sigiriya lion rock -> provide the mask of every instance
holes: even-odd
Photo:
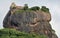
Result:
[[[3,21],[3,27],[6,28],[13,28],[17,30],[22,31],[29,33],[34,33],[42,35],[45,35],[49,37],[47,38],[58,38],[56,34],[55,33],[55,32],[52,28],[50,23],[49,23],[51,20],[51,15],[48,8],[44,6],[43,6],[40,8],[37,6],[29,8],[28,9],[28,5],[26,4],[23,6],[16,6],[15,2],[14,4],[13,2],[10,7],[10,9],[5,17]]]

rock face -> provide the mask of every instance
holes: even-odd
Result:
[[[15,8],[17,7],[10,9],[3,21],[3,27],[6,28],[14,28],[20,31],[24,31],[28,33],[34,33],[32,32],[42,35],[46,35],[50,38],[58,38],[55,33],[55,30],[54,32],[52,28],[51,27],[51,26],[49,22],[51,21],[51,15],[52,14],[41,11],[29,11],[17,12],[15,11],[20,10]]]

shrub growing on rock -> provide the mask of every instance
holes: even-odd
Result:
[[[31,6],[30,10],[34,10],[35,11],[40,9],[40,7],[36,6],[32,7]]]
[[[45,12],[49,12],[49,10],[50,9],[46,8],[46,6],[42,6],[41,10]]]
[[[25,4],[23,9],[26,10],[28,9],[28,4]]]

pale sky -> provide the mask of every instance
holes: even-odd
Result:
[[[28,4],[30,6],[28,7],[37,6],[41,6],[39,7],[44,6],[45,6],[49,8],[50,9],[51,17],[52,15],[51,19],[52,18],[50,23],[51,23],[52,28],[56,31],[57,36],[60,38],[60,29],[59,31],[60,27],[59,24],[60,26],[60,0],[0,0],[0,28],[3,28],[2,24],[3,25],[2,23],[4,18],[7,13],[12,2],[14,2],[18,5],[22,5],[23,7],[24,4]]]

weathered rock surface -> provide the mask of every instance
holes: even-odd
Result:
[[[15,9],[10,9],[3,21],[3,27],[6,28],[14,28],[21,31],[24,31],[30,33],[34,33],[32,32],[39,34],[46,35],[50,38],[58,38],[55,33],[51,27],[50,23],[49,23],[51,20],[51,15],[52,14],[41,11],[27,11],[21,12],[17,12],[15,11],[20,9],[13,8]]]

